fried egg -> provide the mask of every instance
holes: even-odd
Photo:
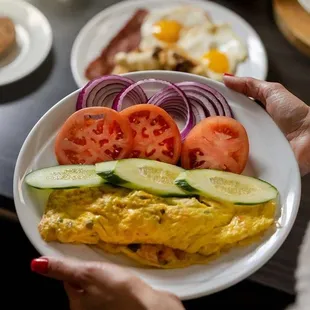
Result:
[[[174,49],[176,48],[183,52],[186,56],[197,64],[192,73],[209,77],[213,79],[221,81],[224,73],[235,73],[239,64],[247,58],[247,47],[235,33],[229,24],[214,24],[208,14],[203,10],[198,8],[187,6],[180,6],[154,10],[149,12],[142,25],[141,34],[140,50],[144,51],[153,49],[157,47]]]
[[[201,9],[188,6],[179,6],[177,7],[171,7],[163,9],[158,9],[150,11],[143,23],[141,29],[141,39],[140,48],[143,50],[149,49],[160,46],[161,47],[165,47],[178,42],[183,31],[202,24],[207,25],[212,25],[211,19],[205,11]]]
[[[178,46],[186,52],[188,56],[196,60],[199,64],[194,73],[206,75],[213,79],[220,80],[222,79],[223,73],[235,73],[239,63],[243,62],[247,57],[247,50],[246,46],[233,31],[230,25],[226,24],[222,24],[217,26],[211,27],[208,25],[199,25],[192,27],[189,29],[183,29],[182,33],[178,42]]]

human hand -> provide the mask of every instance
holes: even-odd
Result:
[[[120,310],[124,309],[129,310],[155,310],[159,309],[166,310],[184,310],[182,304],[177,297],[169,293],[155,290],[141,280],[122,268],[112,264],[97,262],[85,262],[68,259],[60,259],[49,257],[43,257],[32,261],[31,266],[32,271],[64,282],[64,287],[68,296],[71,310],[103,310],[107,309],[112,310]]]
[[[254,99],[258,100],[265,106],[267,111],[284,134],[290,143],[299,164],[300,171],[302,176],[310,172],[310,107],[291,93],[279,83],[275,83],[262,81],[252,78],[238,77],[226,75],[224,77],[224,82],[226,86],[236,91]]]

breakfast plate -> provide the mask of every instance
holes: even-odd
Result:
[[[157,84],[153,84],[154,79],[177,85],[181,82],[200,83],[213,88],[215,94],[222,94],[230,107],[225,113],[233,116],[236,122],[240,122],[244,127],[247,133],[249,142],[249,155],[242,175],[260,179],[266,182],[257,183],[258,187],[272,184],[265,193],[273,195],[275,187],[279,194],[279,201],[276,211],[276,220],[277,224],[273,230],[267,232],[262,239],[247,246],[233,249],[204,265],[192,265],[185,268],[163,269],[140,265],[125,257],[108,253],[83,244],[76,245],[51,241],[55,235],[55,227],[50,230],[47,216],[44,223],[41,222],[48,196],[45,190],[34,189],[44,187],[43,175],[38,169],[55,166],[59,160],[63,165],[69,158],[58,152],[55,156],[55,150],[59,149],[59,145],[67,142],[58,138],[67,130],[62,130],[64,124],[76,111],[82,114],[86,104],[79,95],[94,99],[92,92],[78,90],[70,94],[52,107],[38,122],[30,132],[21,149],[17,162],[14,175],[14,199],[19,220],[25,233],[33,245],[42,255],[63,256],[78,258],[84,260],[96,260],[115,263],[124,266],[156,288],[172,292],[184,300],[198,297],[210,294],[231,286],[252,274],[266,263],[276,252],[285,240],[289,233],[295,220],[299,206],[301,185],[298,165],[290,146],[286,139],[270,117],[261,107],[249,99],[228,89],[221,83],[199,76],[185,73],[162,71],[146,71],[126,74],[121,77],[140,83],[149,78],[152,83],[146,83],[145,90],[148,96],[157,93],[160,89]],[[136,172],[131,172],[126,163],[124,169],[128,172],[126,178],[136,178]],[[158,189],[162,191],[181,191],[174,186]],[[74,194],[69,194],[75,205],[79,204],[80,199],[76,198]],[[70,186],[75,187],[81,181],[78,177]],[[102,98],[103,93],[97,92],[99,96],[93,104],[98,105],[97,99]],[[53,179],[46,178],[48,189]],[[47,242],[41,237],[45,234],[51,242]],[[74,241],[75,235],[69,232],[69,238]],[[103,172],[107,168],[100,165],[99,171]],[[98,175],[91,181],[98,183]],[[63,187],[64,183],[58,183],[57,188]],[[59,224],[64,223],[65,219],[59,219]],[[60,197],[56,202],[65,201]],[[31,188],[26,184],[32,184],[35,188]],[[30,174],[38,170],[39,174]],[[208,211],[201,216],[208,216]],[[60,171],[56,168],[56,175]],[[188,178],[187,182],[193,186]],[[51,210],[53,202],[49,205]],[[182,230],[186,229],[185,223]],[[124,135],[118,136],[123,139]],[[93,222],[89,228],[93,227]]]
[[[28,2],[22,1],[0,0],[0,17],[3,16],[10,18],[14,24],[15,31],[16,43],[12,49],[4,56],[0,58],[0,86],[11,83],[24,77],[35,70],[44,60],[47,56],[52,46],[52,29],[46,17],[35,7]]]
[[[208,15],[207,20],[211,18],[214,24],[228,23],[230,30],[225,29],[213,38],[217,40],[219,45],[230,37],[239,38],[240,41],[226,42],[230,47],[234,46],[235,50],[230,56],[233,64],[236,58],[244,59],[244,48],[247,52],[247,57],[243,60],[239,64],[234,71],[238,76],[251,76],[263,80],[267,78],[268,64],[266,50],[260,38],[254,29],[242,18],[232,11],[216,3],[210,1],[190,0],[171,0],[167,8],[167,1],[163,0],[150,0],[146,2],[142,0],[128,0],[111,6],[100,12],[89,21],[81,30],[76,38],[71,51],[71,68],[73,76],[78,86],[81,87],[89,81],[89,75],[87,72],[91,70],[93,74],[98,74],[98,67],[90,68],[102,51],[121,30],[135,12],[141,8],[146,8],[150,13],[150,21],[154,20],[151,14],[155,14],[154,10],[164,8],[168,10],[172,7],[187,5]],[[197,39],[207,37],[203,34],[205,30],[201,29],[189,34],[183,39],[185,47],[195,55],[199,52],[199,55],[207,52],[202,48],[207,45],[207,40]],[[187,21],[188,25],[196,24],[196,26],[204,28],[201,21],[205,20],[199,15],[191,12],[187,13]],[[150,46],[149,41],[150,37],[147,20],[145,20],[141,28],[142,37],[146,40],[146,47]],[[175,19],[179,16],[179,21],[185,20],[183,14],[178,14],[174,11],[171,11],[169,19]],[[145,70],[140,62],[138,71]],[[152,67],[151,70],[159,70],[163,68]],[[201,72],[198,68],[197,70],[193,72],[185,71],[189,73]],[[195,15],[196,22],[190,18]],[[128,41],[125,46],[133,44]],[[197,38],[195,42],[190,38]],[[146,66],[152,62],[148,60]],[[108,67],[103,64],[102,67]],[[206,76],[214,79],[209,75]],[[186,55],[193,55],[190,53]]]

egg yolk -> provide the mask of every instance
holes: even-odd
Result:
[[[215,49],[211,49],[210,51],[205,54],[204,54],[203,58],[208,60],[209,62],[209,66],[208,64],[209,69],[217,73],[222,73],[229,72],[229,62],[227,56],[219,51]]]
[[[176,21],[174,20],[160,20],[153,25],[152,34],[158,39],[167,43],[174,43],[178,41],[180,32],[182,27],[182,25]]]

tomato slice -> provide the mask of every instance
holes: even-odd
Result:
[[[55,145],[55,153],[59,164],[94,164],[98,162],[121,159],[127,157],[132,150],[133,138],[132,131],[127,120],[117,112],[109,108],[101,107],[91,107],[77,111],[68,118],[60,130],[56,138]]]
[[[156,160],[167,163],[176,164],[179,159],[182,145],[181,142],[181,136],[178,128],[175,122],[172,118],[166,111],[159,107],[151,104],[140,104],[124,109],[120,114],[128,119],[132,129],[134,138],[133,147],[132,151],[129,157],[138,158],[143,158]]]
[[[213,169],[227,171],[240,174],[244,169],[248,160],[249,152],[249,145],[248,136],[246,131],[242,124],[232,118],[223,116],[213,116],[205,119],[196,125],[190,132],[185,139],[182,150],[181,161],[182,167],[186,169],[200,169],[198,168]]]

